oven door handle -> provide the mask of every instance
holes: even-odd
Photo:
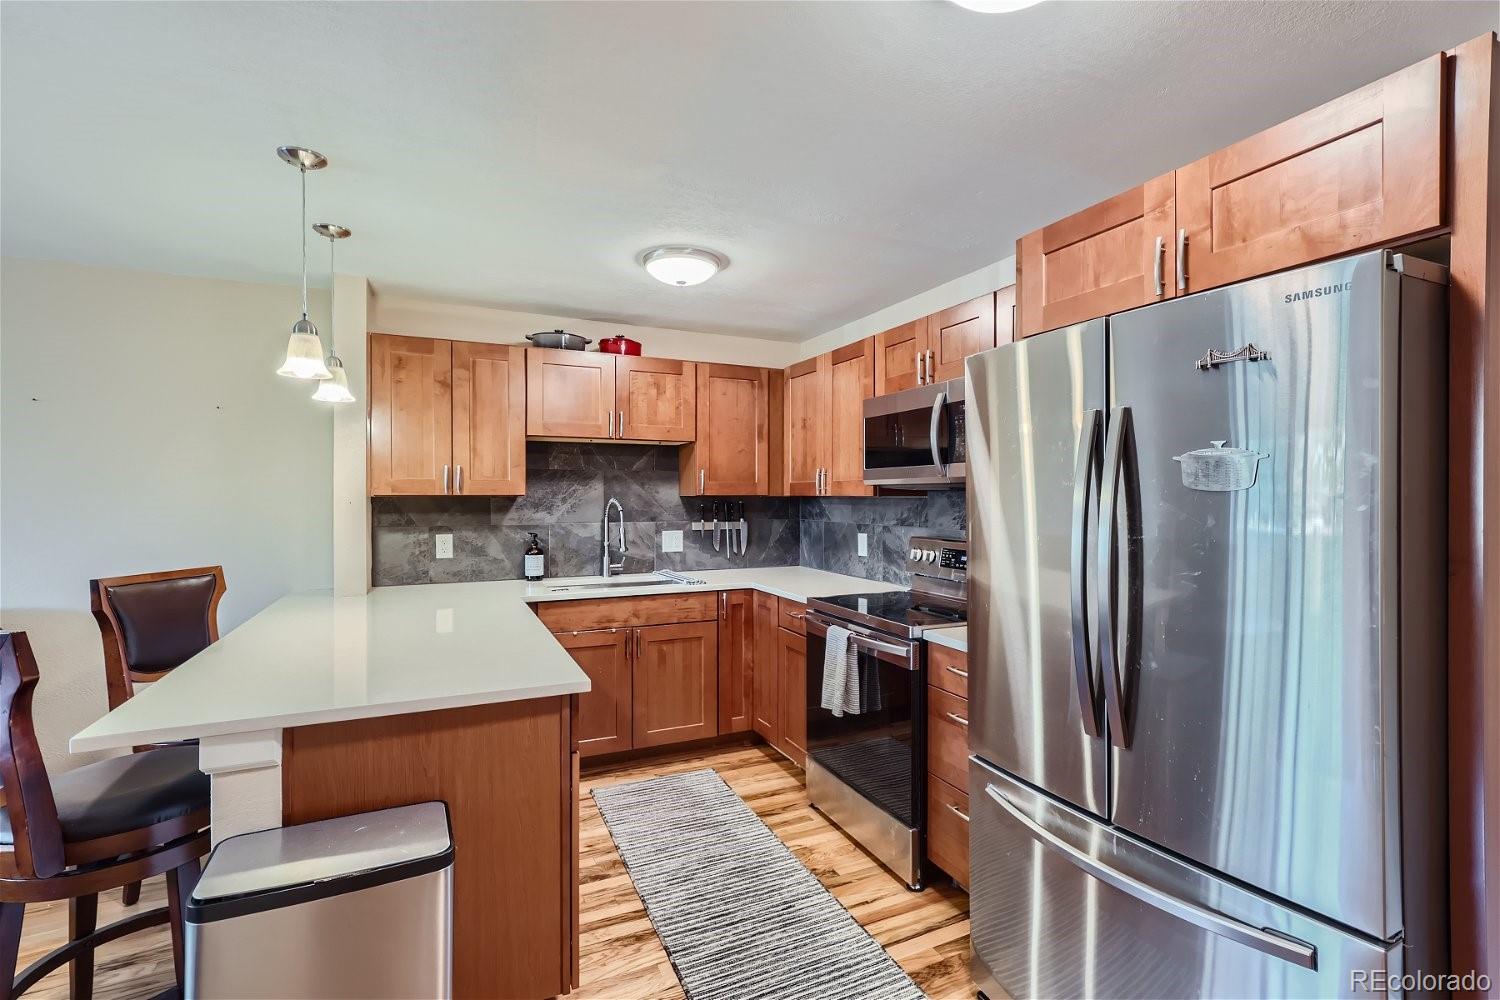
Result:
[[[862,646],[871,652],[882,652],[902,658],[901,667],[908,670],[917,670],[914,654],[914,645],[903,646],[879,641],[846,624],[834,623],[817,616],[813,613],[805,615],[804,624],[809,633],[825,637],[829,626],[835,624],[850,631],[851,639],[857,646]]]

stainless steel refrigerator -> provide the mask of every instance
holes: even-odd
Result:
[[[1177,299],[999,346],[968,361],[971,681],[971,907],[975,979],[987,994],[1021,997],[1314,997],[1387,995],[1390,977],[1447,968],[1445,739],[1446,271],[1428,262],[1378,251]]]

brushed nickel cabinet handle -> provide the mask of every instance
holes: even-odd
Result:
[[[619,410],[617,424],[619,436],[623,438],[625,429],[625,423],[623,410]]]
[[[455,479],[454,494],[462,494],[462,467],[459,463],[455,468]]]
[[[916,378],[916,384],[920,385],[924,384],[923,367],[923,355],[921,350],[917,350],[915,356]]]
[[[947,718],[960,725],[967,727],[970,723],[967,719],[952,712],[945,712]]]
[[[1157,236],[1155,242],[1153,269],[1155,296],[1159,297],[1164,294],[1164,277],[1163,273],[1164,265],[1165,239],[1161,236]]]
[[[933,351],[929,348],[926,352],[926,371],[927,383],[931,384],[935,381],[935,377],[933,357]]]
[[[1177,242],[1176,277],[1178,290],[1184,292],[1187,288],[1188,271],[1187,266],[1187,256],[1188,238],[1185,228],[1181,228],[1178,233]]]
[[[963,678],[967,679],[969,675],[968,671],[950,665],[945,667],[947,671]]]
[[[443,467],[442,479],[443,481],[443,494],[446,495],[450,493],[450,466],[446,464]]]
[[[614,410],[608,411],[608,437],[612,439],[615,437],[615,424],[614,420],[615,414]]]
[[[699,474],[699,495],[703,495],[705,491],[705,470],[700,467]]]
[[[970,818],[969,815],[961,810],[955,805],[951,803],[947,803],[947,808],[966,823],[970,822]]]

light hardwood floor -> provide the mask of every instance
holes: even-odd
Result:
[[[581,989],[572,996],[594,1000],[672,1000],[684,995],[590,794],[594,787],[708,767],[715,769],[932,998],[975,997],[968,971],[969,927],[966,895],[948,883],[914,894],[809,806],[799,770],[769,749],[758,745],[666,758],[584,774],[581,785],[580,882]],[[130,1000],[152,996],[171,983],[172,971],[169,939],[165,928],[127,938],[101,949],[96,964],[96,997],[100,1000]],[[22,967],[65,940],[68,914],[64,903],[28,907],[19,963]],[[42,1000],[62,1000],[68,995],[66,970],[59,970],[27,995]],[[100,926],[124,913],[117,891],[100,899]],[[164,905],[164,885],[160,879],[146,883],[141,906]]]

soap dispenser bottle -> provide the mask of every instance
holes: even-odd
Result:
[[[535,532],[530,532],[530,541],[525,549],[524,560],[524,575],[526,580],[534,582],[542,580],[545,574],[545,553]]]

